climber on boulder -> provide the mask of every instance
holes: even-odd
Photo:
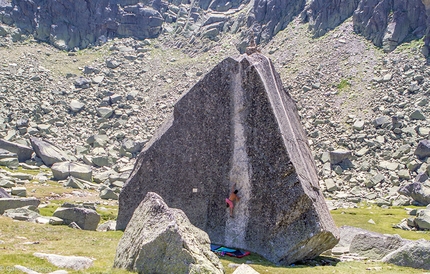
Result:
[[[233,212],[234,204],[235,200],[237,203],[240,199],[241,198],[237,195],[238,191],[239,190],[235,189],[235,184],[233,184],[229,197],[225,199],[228,208],[229,206],[230,210],[230,217],[234,218],[233,217]]]

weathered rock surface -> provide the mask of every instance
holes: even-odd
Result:
[[[403,195],[410,197],[422,205],[426,205],[430,204],[430,182],[428,179],[427,181],[420,183],[422,182],[415,182],[406,185],[401,188],[400,188],[398,192]]]
[[[214,243],[246,249],[260,254],[274,262],[287,265],[298,260],[315,257],[338,242],[338,233],[319,188],[315,164],[307,143],[307,139],[301,127],[293,101],[285,91],[269,60],[265,56],[254,54],[236,59],[228,58],[220,63],[176,103],[173,115],[159,130],[140,154],[134,170],[120,194],[117,229],[125,229],[135,209],[148,192],[156,192],[163,196],[168,205],[183,210],[193,224],[207,232]],[[229,218],[224,202],[233,181],[242,198],[235,209],[235,218]]]
[[[53,214],[54,217],[57,217],[62,219],[67,226],[74,221],[81,229],[86,230],[96,230],[98,225],[100,221],[100,216],[95,210],[81,207],[59,207]]]
[[[169,208],[160,196],[155,193],[149,192],[134,213],[118,245],[114,263],[114,267],[119,268],[123,268],[141,273],[223,273],[223,267],[217,256],[210,249],[210,240],[207,234],[203,231],[192,225],[182,210]]]
[[[93,262],[93,259],[87,257],[79,256],[66,256],[53,254],[41,253],[37,252],[33,254],[33,255],[39,258],[45,259],[49,261],[49,262],[57,267],[62,268],[67,268],[72,269],[77,271],[79,270],[83,270],[87,269],[92,266]]]
[[[404,245],[410,241],[403,239],[397,235],[384,235],[379,233],[375,233],[368,231],[363,233],[359,233],[355,235],[351,242],[349,251],[352,253],[356,253],[367,258],[379,260],[395,250],[396,250]]]
[[[30,139],[33,149],[37,155],[37,156],[41,158],[45,165],[50,166],[51,166],[56,163],[61,162],[67,161],[69,158],[63,151],[53,145],[49,143],[34,137],[31,137]]]
[[[40,200],[32,197],[33,198],[0,198],[0,214],[3,214],[5,210],[10,209],[14,209],[23,207],[28,206],[33,206],[37,208],[40,204]]]
[[[31,159],[33,151],[34,150],[30,147],[15,143],[0,139],[0,148],[3,149],[7,150],[11,152],[16,153],[20,162],[24,162],[27,160]]]
[[[233,274],[259,274],[259,272],[258,272],[251,267],[250,265],[246,264],[241,264],[241,265],[237,267]]]
[[[51,169],[53,173],[54,178],[57,180],[63,180],[70,176],[90,182],[92,182],[92,171],[91,166],[90,166],[83,164],[70,162],[66,161],[67,162],[59,162],[52,165]]]
[[[430,242],[425,240],[419,240],[417,241],[412,241],[402,246],[398,249],[389,254],[382,259],[383,262],[391,263],[396,265],[416,268],[430,270]]]
[[[11,198],[11,196],[7,193],[9,192],[6,192],[1,186],[0,188],[0,198]]]

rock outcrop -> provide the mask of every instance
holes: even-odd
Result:
[[[303,21],[309,23],[310,30],[317,38],[338,26],[347,19],[353,17],[354,30],[373,42],[377,46],[382,47],[387,51],[393,50],[399,44],[409,39],[418,39],[428,33],[427,26],[426,4],[419,0],[340,0],[285,1],[279,0],[193,1],[185,3],[174,1],[134,1],[96,0],[87,5],[85,0],[77,0],[71,4],[64,0],[52,2],[44,0],[26,0],[20,1],[14,0],[6,3],[0,2],[0,23],[17,27],[20,31],[14,32],[4,28],[4,34],[10,33],[13,40],[23,39],[22,35],[32,34],[36,39],[50,43],[61,49],[71,50],[101,44],[114,37],[132,37],[141,39],[158,37],[163,31],[178,33],[194,41],[198,37],[218,41],[222,32],[234,33],[249,29],[256,35],[258,42],[267,42],[300,14]],[[79,111],[80,107],[71,109]],[[237,47],[244,49],[242,44]],[[246,39],[243,34],[240,39]],[[428,38],[425,43],[428,47]]]
[[[113,267],[122,268],[143,273],[224,273],[222,265],[218,258],[210,249],[210,241],[208,235],[203,231],[197,228],[190,223],[184,212],[178,209],[169,208],[160,196],[155,193],[148,193],[134,213],[129,225],[125,231],[123,236],[119,242]]]
[[[193,224],[207,232],[213,243],[245,249],[261,254],[272,262],[286,265],[298,260],[315,257],[338,242],[338,233],[319,188],[315,164],[297,114],[295,103],[284,89],[269,59],[259,53],[248,56],[244,55],[236,59],[228,58],[221,62],[176,103],[173,114],[154,136],[140,154],[133,171],[120,194],[117,229],[125,229],[134,211],[148,192],[155,192],[161,195],[169,206],[183,210]],[[224,203],[233,182],[239,190],[240,201],[235,208],[235,218],[230,219]]]

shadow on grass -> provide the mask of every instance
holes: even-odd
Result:
[[[288,266],[281,266],[270,262],[261,256],[257,254],[251,254],[241,258],[231,257],[226,255],[224,256],[218,256],[222,263],[227,274],[234,272],[237,266],[241,264],[248,264],[258,272],[263,273],[263,272],[278,273],[286,273],[287,271],[292,269],[306,271],[306,269],[312,268],[316,266],[336,266],[340,261],[339,259],[331,257],[325,256],[319,256],[313,259],[309,260],[305,260],[296,262]]]

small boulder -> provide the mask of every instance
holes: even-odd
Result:
[[[34,256],[39,258],[46,259],[52,264],[59,268],[67,268],[72,269],[78,271],[87,269],[92,266],[93,262],[93,259],[87,257],[79,256],[65,256],[52,254],[40,253],[33,253]]]
[[[113,190],[109,188],[104,188],[100,193],[100,198],[105,199],[118,200],[119,198],[118,194],[113,191]]]
[[[124,268],[131,271],[136,271],[140,273],[223,273],[223,267],[218,258],[214,253],[210,251],[210,240],[208,235],[203,231],[192,225],[187,217],[182,210],[169,208],[160,196],[152,192],[148,192],[146,196],[136,209],[118,245],[114,263],[114,267],[119,268]]]
[[[11,142],[1,139],[0,140],[0,146],[1,148],[9,151],[16,154],[20,162],[24,162],[27,160],[31,159],[33,151],[34,150],[30,147],[20,144]]]
[[[418,226],[419,229],[426,230],[430,230],[430,209],[426,209],[418,211],[417,216],[414,221],[415,225]]]
[[[430,156],[430,140],[421,140],[418,145],[414,153],[418,158],[424,158]]]
[[[86,164],[74,163],[66,161],[65,162],[61,162],[53,164],[51,168],[55,180],[62,180],[66,179],[70,176],[72,176],[76,178],[81,179],[85,181],[92,182],[92,171],[91,166],[85,165]]]
[[[84,230],[96,230],[99,222],[100,222],[100,215],[94,210],[86,208],[78,207],[60,207],[54,212],[53,217],[57,217],[62,219],[67,226],[74,221],[78,226]]]
[[[430,270],[430,242],[425,240],[419,240],[417,241],[412,241],[408,243],[403,245],[399,248],[392,252],[386,255],[382,260],[384,262],[394,264],[399,266],[416,268]]]
[[[333,150],[335,151],[330,151],[330,161],[332,165],[336,165],[346,160],[349,160],[352,154],[350,150]]]
[[[259,272],[258,272],[251,267],[250,265],[246,264],[240,264],[233,273],[234,274],[259,274]]]
[[[38,213],[38,209],[33,206],[26,206],[28,207],[23,207],[14,209],[10,209],[6,210],[5,211],[3,215],[4,216],[11,218],[15,220],[33,222],[38,218],[42,216]]]
[[[11,198],[11,196],[7,193],[9,192],[6,192],[1,186],[0,189],[0,199],[3,198]]]
[[[2,214],[8,209],[14,209],[23,207],[28,206],[33,206],[37,208],[40,204],[40,200],[36,198],[32,197],[33,198],[0,198],[0,214]]]
[[[430,204],[430,182],[428,181],[422,183],[420,182],[415,182],[402,187],[398,190],[399,193],[408,197],[410,197],[415,201],[423,205],[427,205]]]
[[[50,166],[51,166],[56,163],[66,161],[70,158],[63,151],[51,144],[34,137],[30,137],[31,144],[37,156],[41,158],[45,165]]]
[[[84,108],[85,104],[77,100],[72,100],[69,105],[70,109],[73,113],[75,113],[79,112]]]

